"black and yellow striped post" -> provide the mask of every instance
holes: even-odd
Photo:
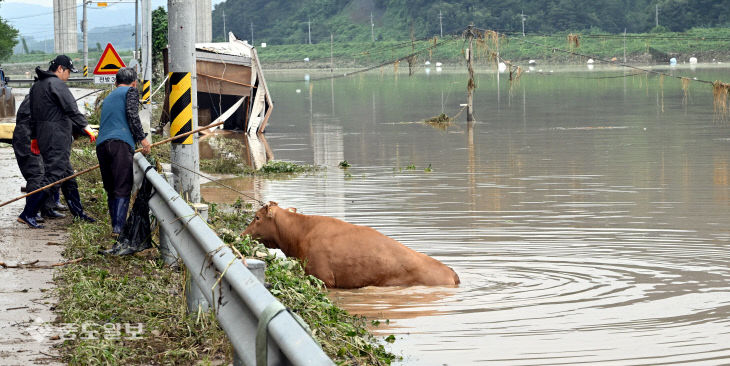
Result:
[[[142,85],[141,100],[142,104],[150,104],[151,102],[151,81],[149,80],[143,80]]]
[[[187,72],[172,72],[168,74],[171,88],[169,96],[169,109],[171,125],[170,126],[170,134],[172,137],[192,131],[193,118],[192,97],[191,73]],[[193,135],[189,135],[172,141],[173,144],[183,144],[188,145],[193,143]]]
[[[83,76],[86,77],[88,76],[88,66],[86,65],[84,65],[83,70]]]

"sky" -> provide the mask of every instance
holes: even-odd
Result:
[[[31,37],[37,40],[53,38],[53,0],[5,0],[0,3],[0,13],[3,19],[19,30],[22,37]],[[100,27],[134,24],[134,2],[113,4],[116,0],[107,0],[109,6],[104,8],[92,4],[88,4],[89,29]],[[154,9],[160,6],[167,8],[167,0],[152,0],[152,8]],[[81,22],[82,14],[82,0],[77,0],[77,21]],[[214,6],[225,0],[210,0]]]

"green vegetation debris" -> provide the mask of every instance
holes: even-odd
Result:
[[[428,119],[424,122],[429,123],[446,123],[451,122],[451,118],[448,117],[445,113],[441,113],[441,114]]]
[[[140,364],[228,364],[232,362],[232,347],[212,313],[187,315],[184,294],[184,273],[170,269],[160,260],[157,249],[153,248],[132,256],[109,257],[98,254],[99,249],[105,249],[113,244],[105,194],[98,170],[79,177],[79,188],[87,212],[98,220],[95,224],[75,220],[69,227],[70,238],[65,244],[64,257],[68,259],[83,258],[81,262],[60,267],[55,278],[59,303],[56,308],[58,326],[64,323],[98,325],[97,332],[105,324],[143,324],[141,339],[127,339],[123,325],[121,339],[82,339],[78,337],[64,341],[60,347],[63,361],[72,365],[106,364],[113,365]],[[226,243],[234,246],[247,257],[263,259],[267,262],[266,280],[272,293],[286,306],[299,315],[309,324],[315,338],[335,363],[342,365],[389,365],[396,357],[385,350],[383,344],[368,331],[366,318],[351,315],[331,302],[321,281],[305,274],[300,262],[290,259],[276,259],[260,243],[240,235],[252,216],[254,208],[239,201],[229,206],[211,204],[209,214],[211,226]],[[84,139],[74,144],[73,165],[79,169],[95,162],[94,146]],[[286,162],[273,162],[266,170],[271,173],[305,171],[309,168]]]

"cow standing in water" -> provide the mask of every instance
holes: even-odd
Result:
[[[458,275],[449,267],[437,260],[415,251],[369,227],[355,225],[330,217],[298,214],[295,209],[284,209],[279,207],[276,202],[271,202],[257,211],[253,220],[243,233],[262,242],[267,248],[279,248],[288,256],[297,257],[305,263],[305,272],[322,280],[328,288],[356,288],[368,286],[458,285],[460,281]]]

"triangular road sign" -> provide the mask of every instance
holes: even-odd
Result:
[[[126,66],[116,51],[113,47],[111,43],[108,43],[100,59],[95,68],[93,73],[98,75],[109,74],[113,75],[121,68]]]

